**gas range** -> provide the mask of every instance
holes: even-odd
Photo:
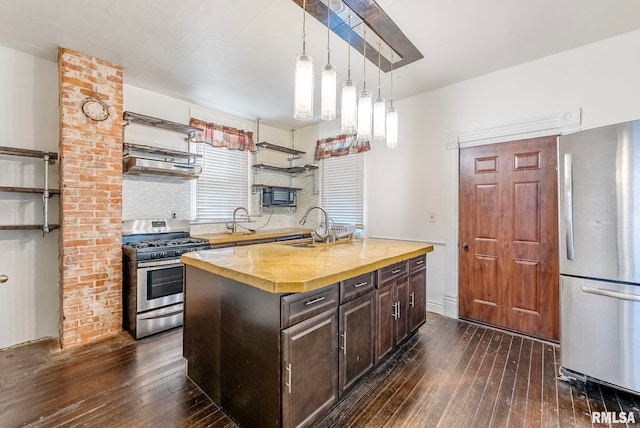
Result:
[[[184,267],[179,257],[186,252],[205,250],[210,248],[210,241],[189,237],[189,220],[166,219],[168,220],[140,220],[123,222],[123,286],[124,320],[125,328],[137,339],[172,328],[181,326],[183,322]]]
[[[189,220],[169,220],[145,220],[127,221],[123,223],[123,251],[126,257],[133,261],[163,260],[179,258],[183,254],[188,252],[205,250],[211,248],[208,240],[189,237]]]

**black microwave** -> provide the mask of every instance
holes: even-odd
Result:
[[[264,187],[262,193],[262,206],[275,206],[296,207],[296,189],[283,187]]]

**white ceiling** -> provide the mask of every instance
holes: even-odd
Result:
[[[291,0],[0,0],[0,44],[55,61],[58,45],[87,53],[123,66],[126,83],[248,118],[261,117],[265,123],[285,129],[302,127],[309,124],[292,119],[293,73],[295,57],[301,50],[301,9]],[[424,58],[394,72],[394,96],[400,99],[640,28],[640,0],[377,0],[379,4],[423,54]],[[307,16],[307,52],[314,58],[318,83],[321,68],[326,62],[326,28]],[[332,64],[338,68],[338,81],[346,80],[347,44],[334,35],[332,39]],[[360,89],[362,85],[362,55],[354,54],[352,75]],[[374,64],[367,62],[368,89],[376,88],[377,72]],[[382,95],[388,99],[390,75],[382,74]],[[319,121],[319,88],[317,83],[315,115]]]

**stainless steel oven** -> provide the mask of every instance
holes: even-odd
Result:
[[[183,302],[183,292],[184,266],[179,260],[168,260],[145,262],[139,262],[137,270],[137,311],[141,312]]]
[[[124,272],[123,295],[123,326],[136,339],[183,325],[183,305],[184,267],[180,260],[180,255],[190,251],[195,251],[211,248],[208,241],[189,237],[189,222],[185,220],[140,220],[123,222],[123,260]]]

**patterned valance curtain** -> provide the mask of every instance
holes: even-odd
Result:
[[[253,138],[253,132],[245,131],[230,127],[209,123],[199,119],[191,118],[188,126],[201,129],[206,143],[214,147],[225,147],[232,150],[238,150],[242,151],[247,150],[254,152],[256,149]]]
[[[316,144],[315,156],[315,160],[319,160],[331,157],[343,156],[351,154],[355,154],[365,152],[370,150],[370,145],[369,141],[357,141],[356,134],[342,134],[334,137],[318,140]]]

